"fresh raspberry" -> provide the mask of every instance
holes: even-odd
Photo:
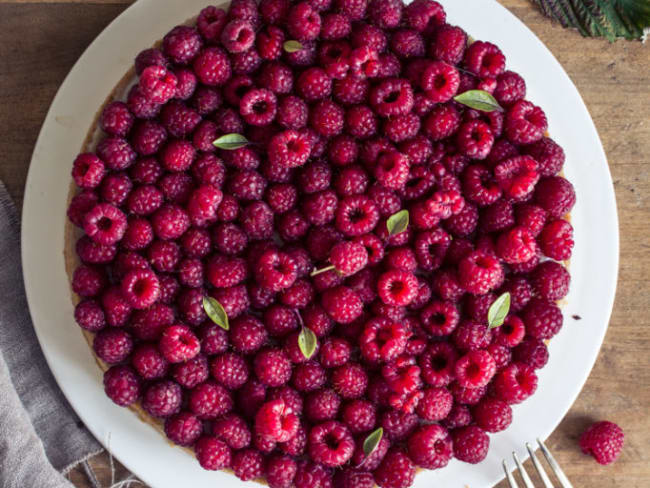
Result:
[[[504,276],[504,272],[502,267],[497,258],[482,251],[474,251],[460,261],[458,269],[459,284],[469,292],[475,294],[484,294],[497,287],[502,283]]]
[[[409,333],[404,323],[395,322],[383,317],[377,317],[367,322],[359,339],[359,345],[364,359],[372,363],[377,363],[383,361],[389,361],[395,359],[405,351],[409,337]]]
[[[559,176],[552,176],[540,180],[535,190],[535,199],[536,203],[546,210],[551,217],[560,218],[570,212],[576,201],[575,191],[573,185],[567,180]]]
[[[402,451],[395,449],[391,449],[386,455],[380,465],[374,472],[374,478],[380,488],[406,488],[412,485],[415,477],[416,470],[415,466],[409,457]]]
[[[297,465],[295,460],[288,456],[283,456],[275,455],[267,459],[265,472],[266,476],[266,480],[271,488],[291,488],[297,469]],[[266,3],[271,3],[262,1],[260,5],[260,9]]]
[[[306,461],[301,461],[298,466],[294,482],[296,488],[333,488],[332,479],[332,473],[326,468],[324,466]]]
[[[320,38],[326,40],[336,40],[346,38],[350,33],[352,28],[349,17],[342,14],[334,13],[330,13],[322,16]]]
[[[247,354],[252,353],[260,349],[267,339],[267,333],[262,323],[253,316],[240,316],[231,324],[230,333],[230,340],[235,350]]]
[[[129,222],[121,243],[124,249],[133,251],[145,249],[153,241],[154,237],[153,229],[148,220],[140,218],[131,218]]]
[[[99,331],[95,336],[93,342],[93,349],[95,353],[100,359],[109,364],[119,363],[125,360],[130,354],[133,349],[133,341],[130,334],[121,329],[112,328]]]
[[[481,78],[494,78],[502,74],[505,70],[505,57],[497,46],[488,42],[476,41],[467,48],[464,58],[464,62],[467,69]]]
[[[232,71],[230,62],[226,53],[221,48],[215,47],[210,47],[202,50],[195,58],[193,64],[194,71],[201,82],[206,85],[211,86],[222,86],[231,76]]]
[[[518,362],[514,362],[507,366],[495,375],[494,387],[497,397],[510,404],[520,403],[529,397],[536,391],[538,380],[536,375],[532,367],[526,364]]]
[[[548,127],[547,119],[545,114],[542,109],[525,100],[520,100],[511,107],[506,114],[505,127],[505,134],[510,141],[517,144],[530,144],[539,141],[544,135]]]
[[[442,420],[448,416],[451,410],[453,403],[453,397],[447,388],[437,387],[432,388],[426,388],[423,392],[423,396],[420,400],[416,408],[416,412],[419,417],[424,420],[433,422]]]
[[[510,264],[525,263],[534,257],[537,251],[537,245],[534,237],[528,229],[524,227],[514,227],[508,231],[501,234],[497,241],[497,255],[504,261]]]
[[[610,464],[617,460],[622,450],[624,442],[624,434],[621,428],[617,425],[608,421],[602,421],[592,424],[581,436],[579,442],[582,452],[585,454],[593,456],[599,464],[605,465]]]
[[[403,9],[403,4],[396,0],[385,1],[381,0],[370,0],[368,7],[368,13],[371,22],[380,28],[385,29],[391,29],[398,26],[402,17]]]
[[[197,440],[194,446],[194,450],[199,463],[203,469],[215,471],[230,467],[231,465],[232,454],[231,450],[226,443],[214,437],[204,436]]]
[[[173,71],[177,79],[177,84],[174,96],[176,99],[186,100],[190,99],[194,93],[198,84],[197,79],[192,70],[188,68],[180,68]]]
[[[537,237],[543,229],[547,219],[547,212],[539,206],[530,204],[520,204],[515,207],[515,220],[518,225],[525,227],[531,232],[533,236]]]
[[[324,389],[309,394],[306,399],[305,404],[305,414],[310,421],[315,422],[321,422],[327,420],[331,420],[336,418],[341,402],[340,397],[332,390],[328,389]]]
[[[251,240],[258,240],[267,239],[271,237],[273,230],[273,214],[271,208],[264,202],[258,201],[250,204],[243,208],[239,220],[243,230],[245,231]]]
[[[161,304],[170,304],[174,302],[181,288],[179,282],[173,276],[169,275],[159,275],[159,281],[161,290],[160,299]]]
[[[185,388],[190,389],[207,380],[209,376],[209,371],[207,358],[203,355],[200,354],[192,359],[183,363],[179,363],[175,364],[172,371],[172,375],[175,381]]]
[[[306,67],[311,65],[315,62],[317,53],[316,50],[317,46],[315,41],[304,41],[300,44],[304,47],[298,51],[290,53],[284,53],[284,57],[289,64],[294,67]]]
[[[510,71],[505,71],[496,78],[497,83],[493,94],[501,106],[508,107],[517,102],[525,98],[526,94],[526,84],[523,78],[517,73]]]
[[[247,381],[249,374],[249,369],[245,360],[238,354],[228,352],[214,358],[211,362],[210,367],[213,378],[230,390],[234,390],[239,388]]]
[[[440,61],[429,63],[422,72],[419,82],[426,96],[432,101],[438,103],[443,103],[452,99],[456,94],[460,85],[460,77],[457,69],[451,65]]]
[[[157,277],[153,271],[147,270],[138,269],[130,271],[122,280],[121,285],[122,294],[132,307],[136,309],[145,309],[152,305],[158,300],[160,293],[160,286]]]
[[[357,399],[351,401],[344,405],[341,411],[340,417],[343,422],[353,434],[368,432],[374,428],[376,424],[376,410],[372,403],[365,400]]]
[[[493,358],[485,351],[478,350],[471,351],[457,361],[455,367],[455,372],[458,384],[467,388],[478,388],[486,385],[489,383],[496,371],[496,366]]]
[[[97,155],[105,164],[107,168],[117,171],[126,169],[134,163],[136,158],[136,153],[128,141],[119,137],[108,137],[97,144],[96,151]]]
[[[464,196],[469,200],[475,203],[479,206],[486,206],[494,203],[500,198],[502,191],[498,184],[493,179],[491,173],[488,169],[480,165],[472,165],[465,170],[462,177],[463,191]]]
[[[399,58],[405,59],[424,56],[425,52],[425,46],[423,37],[418,31],[411,29],[398,29],[393,32],[390,39],[390,45],[392,52],[396,54]]]
[[[313,105],[310,110],[310,125],[319,135],[326,137],[332,137],[342,132],[344,122],[344,111],[339,105],[332,101],[328,100],[322,100]]]
[[[281,28],[271,25],[267,25],[264,29],[257,34],[255,41],[257,50],[261,58],[265,60],[277,60],[283,54],[283,43],[285,39],[285,33]]]
[[[311,4],[305,1],[292,6],[289,10],[287,18],[287,28],[290,35],[297,40],[304,41],[313,40],[317,38],[321,30],[321,17],[317,11]]]
[[[267,148],[269,160],[273,163],[289,168],[301,166],[306,162],[310,155],[311,149],[311,145],[306,134],[292,130],[288,130],[279,133],[272,137]]]
[[[303,199],[302,206],[302,212],[309,223],[315,226],[321,226],[329,223],[335,218],[335,214],[338,202],[338,198],[333,190],[329,189],[320,192],[308,195]]]
[[[295,330],[299,327],[296,313],[287,307],[279,305],[272,305],[264,311],[264,323],[269,334],[273,337],[282,337]]]
[[[91,332],[95,332],[105,327],[106,321],[104,312],[101,306],[95,300],[87,299],[76,305],[74,314],[75,320],[80,327]]]
[[[301,99],[291,94],[280,99],[277,108],[276,122],[286,129],[298,130],[306,126],[308,118],[309,110],[307,104]]]
[[[129,92],[127,98],[127,106],[134,116],[140,119],[151,119],[155,117],[159,114],[161,107],[160,105],[152,102],[144,95],[138,85],[134,85]]]
[[[535,369],[540,369],[546,365],[549,358],[549,354],[547,346],[542,340],[533,338],[525,338],[518,346],[514,348],[512,356],[515,361],[527,364],[528,365]]]
[[[313,361],[310,361],[297,365],[294,369],[292,380],[292,384],[297,390],[305,392],[309,391],[313,391],[320,388],[326,382],[326,374],[324,369],[317,363]]]
[[[190,226],[190,219],[186,211],[176,205],[170,204],[160,207],[153,215],[151,221],[156,236],[164,240],[173,240],[179,238]]]
[[[418,390],[421,385],[421,381],[420,376],[421,370],[415,363],[415,359],[408,356],[402,356],[386,364],[382,367],[381,374],[393,391],[399,395],[408,395]]]
[[[410,84],[406,79],[392,78],[387,78],[375,86],[370,90],[369,98],[370,104],[373,109],[379,116],[386,117],[392,117],[410,112],[413,106],[413,92]]]
[[[174,443],[181,446],[192,446],[199,438],[203,431],[203,427],[201,421],[194,415],[189,412],[181,412],[167,418],[164,425],[165,434]]]
[[[369,175],[363,168],[357,165],[352,165],[342,169],[336,177],[334,183],[334,187],[339,196],[343,197],[362,194],[366,193],[369,185]],[[343,156],[345,160],[340,157],[336,158],[336,162],[343,162],[347,164],[348,158],[353,153],[346,151]],[[354,146],[356,149],[356,143],[353,142]]]
[[[450,344],[442,342],[437,342],[429,345],[425,352],[418,358],[418,363],[420,367],[423,380],[430,385],[440,387],[447,385],[452,381],[456,361],[458,356],[455,350]]]
[[[180,249],[174,242],[157,240],[151,244],[147,250],[147,254],[148,260],[156,271],[165,272],[170,272],[175,270],[177,264],[180,259]]]
[[[347,16],[354,21],[363,19],[365,15],[368,4],[368,0],[334,0],[334,4],[335,8],[343,14]]]
[[[334,480],[335,486],[342,488],[373,488],[375,485],[374,479],[372,475],[369,471],[364,471],[366,468],[364,464],[360,469],[352,468],[346,468],[336,473]]]
[[[451,105],[437,105],[423,122],[423,131],[434,141],[442,140],[450,136],[456,132],[460,126],[461,120],[459,112]]]
[[[536,161],[529,157],[525,156],[519,156],[517,157],[505,160],[498,164],[494,169],[495,178],[506,196],[514,200],[523,200],[531,194],[539,179]]]
[[[299,421],[297,416],[292,409],[287,407],[283,399],[276,399],[263,404],[257,413],[255,421],[255,430],[257,434],[274,440],[278,442],[286,442],[292,439],[297,433],[299,426]]]
[[[129,211],[139,216],[149,215],[155,212],[162,204],[164,199],[164,195],[159,189],[152,185],[141,185],[143,186],[136,187],[130,194],[125,205]]]
[[[343,365],[350,359],[351,347],[349,343],[344,339],[334,337],[329,339],[320,346],[320,361],[321,365],[327,368],[332,368]]]
[[[252,23],[242,19],[232,19],[223,28],[220,38],[221,38],[221,43],[226,50],[231,53],[240,53],[248,50],[255,44],[255,28]]]
[[[311,458],[315,461],[331,467],[340,466],[344,464],[351,458],[355,448],[354,440],[346,427],[342,424],[335,421],[329,421],[311,428],[308,438],[308,451]]]
[[[445,24],[436,29],[433,37],[433,41],[429,46],[429,53],[431,57],[455,65],[461,62],[464,56],[468,41],[468,37],[464,30],[459,27]]]
[[[134,403],[140,395],[141,389],[141,383],[136,373],[129,366],[121,365],[110,367],[104,374],[103,382],[106,395],[115,403],[120,406],[126,407]]]
[[[135,70],[138,77],[144,70],[144,69],[150,66],[166,66],[169,62],[169,61],[160,49],[154,48],[150,48],[142,51],[137,55],[134,61]]]
[[[335,99],[340,103],[347,106],[364,102],[366,100],[369,88],[369,82],[365,79],[360,79],[352,77],[349,77],[342,80],[334,80],[332,92]]]
[[[142,401],[142,408],[149,414],[155,417],[162,418],[166,418],[179,412],[183,398],[181,386],[173,381],[162,380],[149,385],[144,391]]]
[[[74,270],[71,286],[74,292],[83,297],[93,297],[99,294],[106,285],[106,275],[99,269],[85,265],[81,265]]]
[[[348,324],[356,319],[362,312],[363,305],[358,295],[348,287],[341,286],[326,290],[321,297],[321,303],[324,309],[333,320],[339,323]]]
[[[445,24],[446,14],[443,8],[438,2],[431,0],[416,0],[404,8],[404,19],[410,27],[420,32],[431,33],[435,27]]]
[[[176,63],[181,65],[188,64],[198,53],[202,45],[202,41],[200,35],[194,28],[186,26],[177,26],[168,33],[163,39],[163,50],[166,56]]]
[[[415,298],[418,292],[419,285],[416,277],[412,274],[408,272],[393,269],[384,273],[379,277],[377,285],[378,294],[383,302],[388,305],[405,306],[411,303]]]
[[[368,381],[368,377],[366,371],[357,363],[349,362],[344,365],[336,368],[332,372],[330,381],[333,387],[338,394],[345,399],[358,398],[362,396],[367,387]]]
[[[219,417],[232,410],[233,406],[233,400],[229,392],[223,387],[211,381],[206,381],[193,388],[189,393],[189,406],[193,413],[197,415],[200,419],[214,419]]]
[[[560,260],[566,260],[570,258],[574,244],[573,235],[573,229],[570,223],[565,220],[554,220],[547,224],[542,230],[539,236],[539,241],[542,252],[547,256],[553,259]]]
[[[251,433],[245,421],[240,417],[234,414],[229,414],[212,424],[212,432],[216,437],[224,441],[233,449],[242,449],[248,446],[251,441]]]
[[[485,159],[490,151],[494,142],[494,136],[490,128],[485,122],[478,120],[472,120],[461,125],[456,136],[456,141],[461,152],[468,157],[475,159]]]
[[[421,467],[428,469],[439,469],[446,466],[453,455],[453,443],[451,437],[445,428],[435,424],[422,426],[409,437],[408,442],[408,452],[414,463]]]
[[[256,266],[256,270],[258,281],[261,285],[273,291],[280,291],[290,287],[295,281],[297,277],[297,272],[295,263],[291,257],[284,253],[272,249],[265,252],[259,259]]]
[[[180,363],[191,359],[197,355],[200,351],[200,344],[198,339],[188,326],[182,325],[174,325],[164,330],[161,337],[159,345],[161,351],[164,357],[171,363]]]
[[[110,246],[121,240],[127,228],[127,222],[126,217],[123,212],[113,205],[106,203],[101,203],[96,205],[84,215],[84,230],[89,237],[96,243],[102,246]]]
[[[564,165],[566,158],[564,150],[554,141],[550,138],[544,137],[537,142],[526,147],[524,151],[538,162],[538,170],[541,176],[546,177],[555,175],[561,171]]]
[[[454,456],[461,461],[472,464],[476,464],[482,461],[486,457],[489,448],[490,440],[488,436],[480,427],[474,426],[468,426],[452,431]]]
[[[550,301],[557,301],[562,299],[568,294],[570,282],[570,273],[560,264],[553,261],[545,261],[536,267],[531,276],[531,281],[535,291],[541,298]]]
[[[265,385],[273,387],[284,385],[290,380],[292,371],[291,362],[282,349],[267,349],[258,353],[255,358],[254,365],[254,369],[257,377]]]
[[[366,248],[359,243],[352,241],[342,241],[333,247],[330,254],[330,261],[336,270],[345,276],[348,276],[356,273],[365,267],[368,261],[368,254]]]
[[[173,98],[175,94],[178,81],[175,75],[164,67],[153,65],[144,69],[140,76],[139,84],[142,94],[154,103],[163,104]]]
[[[504,345],[508,347],[515,347],[522,341],[525,335],[526,331],[523,321],[515,315],[508,315],[505,320],[503,325],[497,328],[494,335],[494,341],[495,343]]]
[[[540,298],[534,297],[529,302],[526,307],[522,312],[521,316],[526,326],[526,332],[529,336],[540,339],[549,339],[558,333],[563,324],[563,316],[559,307],[554,303]]]
[[[104,162],[94,154],[90,153],[83,153],[76,158],[73,164],[72,175],[75,182],[80,188],[89,189],[95,188],[100,185],[106,173]]]

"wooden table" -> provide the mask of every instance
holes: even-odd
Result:
[[[575,32],[565,30],[546,19],[526,0],[499,0],[535,32],[557,57],[579,88],[597,125],[609,159],[618,201],[621,238],[621,262],[617,297],[609,331],[599,359],[585,387],[569,413],[549,440],[549,445],[577,487],[602,488],[647,488],[650,484],[650,315],[648,311],[650,304],[650,165],[650,47],[637,42],[620,41],[611,45],[608,41],[583,39]],[[129,5],[130,0],[74,0],[62,1],[0,0],[0,177],[19,206],[33,146],[49,105],[64,77],[85,48],[106,25]],[[619,423],[626,431],[626,445],[620,460],[612,466],[602,467],[579,452],[576,440],[590,421],[608,419]],[[107,456],[100,456],[91,462],[103,483],[109,482]],[[89,486],[81,470],[70,473],[70,478],[77,487]]]

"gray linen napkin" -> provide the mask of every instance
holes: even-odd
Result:
[[[65,473],[79,463],[102,451],[100,446],[79,420],[59,390],[43,356],[32,326],[25,295],[21,267],[18,214],[4,186],[0,181],[0,407],[0,488],[71,488],[72,486],[58,471]]]

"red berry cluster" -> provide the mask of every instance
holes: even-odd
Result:
[[[536,392],[536,370],[549,360],[545,343],[563,326],[557,302],[567,294],[571,277],[560,262],[572,256],[572,226],[565,217],[576,201],[572,185],[558,174],[564,163],[563,149],[546,136],[547,120],[542,109],[525,100],[526,84],[518,74],[506,70],[505,56],[495,44],[479,41],[470,44],[464,30],[447,23],[444,9],[434,0],[416,0],[405,7],[400,0],[233,0],[228,10],[205,7],[194,26],[177,26],[164,37],[161,47],[145,50],[134,60],[139,79],[124,100],[106,105],[99,122],[105,135],[92,152],[76,158],[71,174],[81,191],[71,200],[67,216],[86,233],[75,245],[80,262],[71,283],[81,300],[74,313],[79,326],[94,333],[94,351],[109,367],[104,378],[106,394],[123,407],[138,401],[150,415],[164,420],[166,436],[179,445],[192,446],[201,465],[210,470],[230,468],[243,480],[265,477],[271,488],[358,487],[406,488],[412,484],[416,468],[439,469],[453,457],[474,464],[487,454],[490,433],[503,430],[512,422],[512,406]],[[454,101],[455,96],[472,88],[491,92],[504,111],[479,112]],[[497,296],[511,293],[510,313],[499,330],[488,330],[487,313]],[[217,300],[229,318],[229,331],[210,321],[203,306],[206,295]],[[319,341],[313,354],[304,353],[300,328],[309,328]],[[364,439],[380,426],[385,434],[371,454],[364,453]],[[407,209],[411,224],[394,233],[390,217]],[[245,136],[239,148],[212,143],[228,133]]]

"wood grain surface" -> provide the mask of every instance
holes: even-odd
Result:
[[[548,444],[577,488],[648,488],[650,484],[650,317],[648,310],[650,303],[650,176],[650,45],[621,41],[611,44],[604,40],[585,39],[575,32],[565,30],[543,17],[528,0],[499,0],[534,31],[556,56],[577,85],[595,121],[607,153],[617,195],[621,238],[621,261],[617,296],[610,327],[598,361],[584,389],[568,414],[551,437]],[[63,79],[78,57],[99,32],[130,4],[130,0],[72,0],[64,1],[0,0],[0,176],[19,207],[22,202],[24,185],[33,146],[50,103]],[[621,458],[613,465],[604,468],[581,454],[577,445],[579,435],[591,421],[604,419],[619,423],[626,431],[626,444]],[[104,486],[108,486],[110,475],[107,455],[101,455],[90,462]],[[76,470],[68,475],[77,488],[90,486],[82,470]],[[126,470],[118,466],[118,477],[126,475]],[[599,279],[596,268],[593,279]]]

